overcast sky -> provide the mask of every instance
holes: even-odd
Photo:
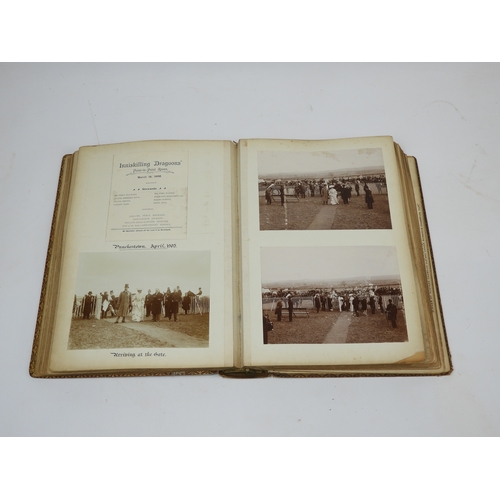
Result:
[[[400,276],[395,247],[381,246],[354,246],[346,247],[340,246],[338,247],[262,247],[261,255],[262,283],[290,280],[310,281],[319,280],[342,280],[351,278],[362,277],[373,280],[379,276],[395,275]]]
[[[97,253],[81,253],[80,258],[76,289],[75,293],[79,296],[86,294],[91,291],[95,294],[101,292],[113,290],[116,294],[123,291],[125,283],[129,284],[131,293],[135,293],[139,287],[146,294],[149,288],[154,292],[157,287],[163,292],[168,288],[179,286],[184,294],[188,289],[196,293],[201,286],[204,295],[209,295],[209,284],[210,252],[144,251],[132,251]]]
[[[286,172],[292,174],[300,174],[309,172],[321,172],[325,175],[350,168],[373,167],[383,169],[383,157],[381,148],[367,148],[362,149],[316,152],[286,151],[258,151],[258,173],[259,177],[266,177],[273,176],[273,174]]]

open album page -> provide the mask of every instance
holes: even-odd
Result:
[[[228,141],[149,141],[81,148],[76,156],[62,257],[62,270],[50,362],[50,373],[128,370],[213,370],[233,366],[233,336],[232,201],[236,154],[236,146]]]
[[[404,214],[401,184],[392,137],[320,141],[252,140],[240,141],[243,350],[244,366],[298,369],[308,367],[326,371],[335,366],[359,366],[416,362],[425,359],[417,290]]]

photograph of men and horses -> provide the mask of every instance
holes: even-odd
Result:
[[[404,342],[408,341],[404,303],[396,251],[395,247],[383,246],[342,246],[338,247],[265,247],[261,248],[263,331],[265,344],[340,344]]]
[[[146,251],[125,250],[117,252],[95,253],[84,253],[80,255],[68,345],[68,349],[98,349],[168,347],[208,347],[209,342],[210,286],[210,252]]]
[[[347,229],[392,229],[383,154],[381,148],[365,148],[350,150],[305,152],[301,151],[259,151],[258,156],[258,180],[260,223],[260,230],[302,230]]]

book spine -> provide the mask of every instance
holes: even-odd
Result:
[[[59,226],[60,215],[65,199],[64,188],[67,184],[67,179],[72,167],[73,161],[73,155],[65,155],[62,159],[56,196],[49,240],[47,255],[42,283],[39,307],[38,311],[31,357],[29,368],[29,372],[32,377],[41,377],[48,374],[45,373],[47,364],[50,339],[42,339],[42,332],[50,329],[45,327],[44,321],[46,317],[44,313],[48,296],[47,290],[49,286],[50,279],[54,270],[53,262],[58,256],[55,248],[58,235],[57,230]]]

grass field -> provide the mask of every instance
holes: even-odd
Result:
[[[323,206],[321,198],[317,197],[304,198],[297,202],[290,202],[286,203],[286,219],[285,216],[285,208],[278,203],[274,203],[267,205],[264,197],[259,198],[260,208],[260,230],[295,230],[306,229]]]
[[[293,319],[292,323],[288,321],[288,312],[284,311],[281,322],[277,322],[274,314],[269,315],[270,319],[274,324],[274,329],[268,333],[268,344],[321,344],[332,328],[339,315],[350,315],[350,312],[329,312],[310,310],[308,318],[304,316]],[[374,316],[368,310],[368,315],[350,316],[351,320],[348,331],[346,343],[370,343],[393,342],[406,342],[408,338],[404,314],[400,311],[398,312],[397,323],[398,327],[394,330],[391,324],[386,319],[385,315],[377,311]]]
[[[408,336],[406,327],[405,316],[402,311],[398,311],[397,318],[397,328],[393,328],[390,322],[386,320],[386,316],[378,311],[373,316],[369,310],[367,316],[361,315],[359,317],[353,316],[349,329],[346,343],[372,343],[395,342],[404,342],[408,340]]]
[[[209,313],[202,314],[204,315],[194,314],[190,314],[186,315],[182,314],[178,314],[178,321],[174,323],[173,319],[170,321],[162,317],[160,321],[155,323],[146,318],[146,322],[157,327],[183,333],[199,339],[208,341],[209,337]]]
[[[391,229],[391,223],[389,206],[387,194],[373,194],[374,200],[374,208],[369,210],[364,200],[364,195],[357,196],[354,192],[348,205],[344,205],[341,200],[338,206],[327,205],[332,212],[331,224],[324,229]],[[302,198],[298,201],[286,202],[286,210],[278,203],[266,204],[264,197],[259,197],[260,225],[260,230],[300,230],[307,229],[321,209],[325,207],[320,197],[310,197]]]
[[[121,323],[117,324],[99,320],[93,320],[73,319],[71,323],[68,349],[106,349],[129,348],[172,347],[167,341],[160,340],[146,334],[132,330]],[[199,315],[193,314],[189,315],[180,315],[177,322],[162,318],[160,322],[152,322],[148,317],[143,323],[155,328],[179,332],[208,342],[209,334],[209,314]]]
[[[339,312],[325,312],[321,311],[317,314],[315,310],[309,310],[309,318],[303,316],[293,319],[292,323],[288,321],[288,310],[283,310],[282,321],[278,322],[274,314],[269,315],[270,320],[274,323],[274,329],[268,333],[268,344],[321,344],[332,327],[334,323],[340,314]]]

